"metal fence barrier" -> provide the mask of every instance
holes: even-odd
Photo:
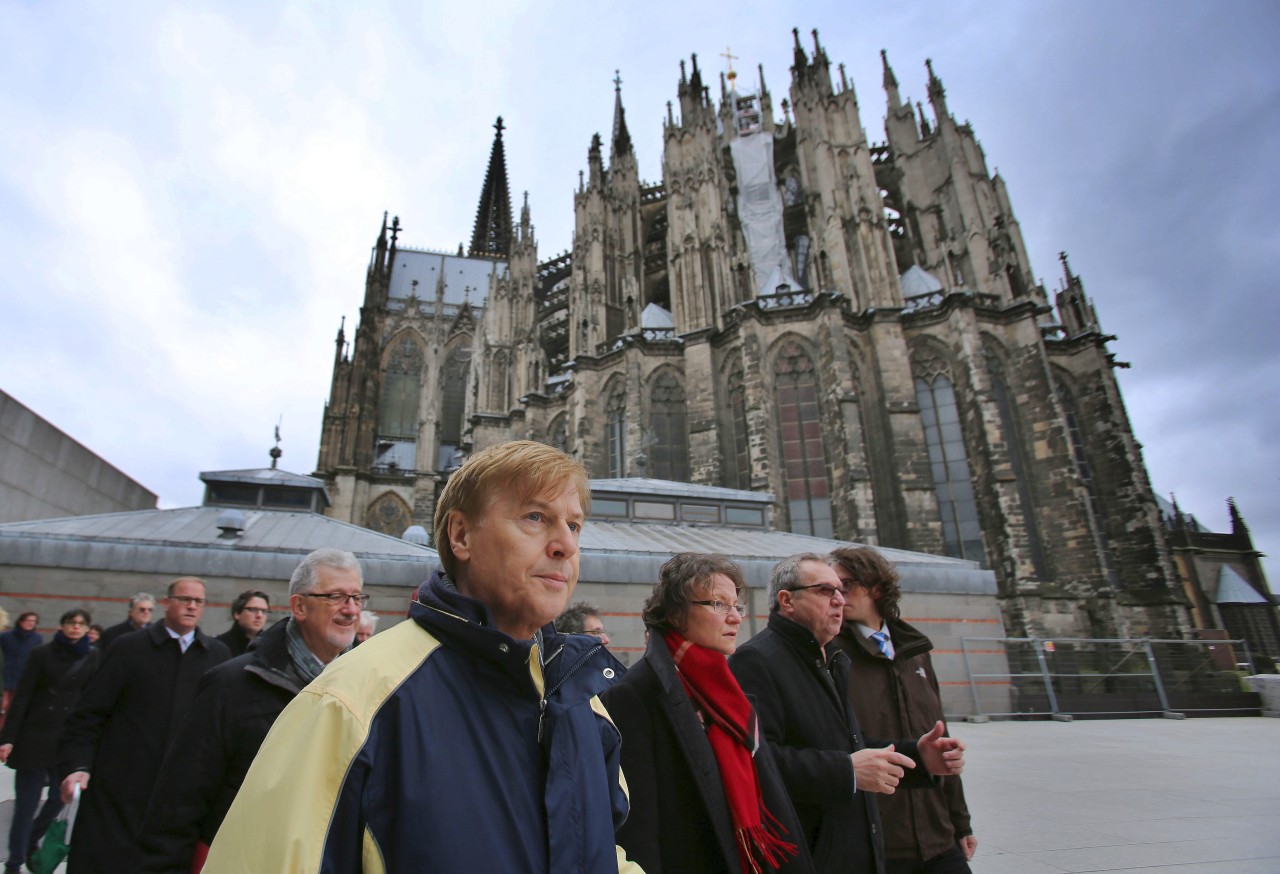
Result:
[[[1242,672],[1255,673],[1252,656],[1245,640],[1224,640],[977,638],[962,638],[961,643],[976,715],[988,717],[1163,716],[1178,718],[1188,713],[1256,715],[1262,706],[1257,695],[1242,688]],[[1008,673],[975,672],[975,663],[994,664],[992,643],[1003,647]],[[992,695],[993,687],[1007,687],[1008,695]]]

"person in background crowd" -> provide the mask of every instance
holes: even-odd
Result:
[[[42,636],[35,631],[39,621],[38,613],[28,611],[19,615],[13,629],[0,634],[0,652],[3,656],[3,699],[0,705],[0,713],[7,713],[27,659],[32,650],[43,642]]]
[[[361,612],[359,626],[355,636],[355,644],[363,643],[376,633],[376,628],[380,617],[373,611],[366,610]]]
[[[783,560],[773,570],[770,585],[770,614],[767,627],[741,646],[730,659],[730,667],[745,691],[755,699],[761,729],[774,754],[820,872],[884,872],[884,855],[876,793],[890,794],[900,787],[933,787],[931,775],[958,774],[963,766],[963,744],[945,736],[941,721],[919,739],[890,742],[866,739],[848,698],[848,658],[830,644],[843,623],[844,587],[824,556],[806,552]]]
[[[866,731],[880,737],[916,736],[929,730],[943,715],[938,681],[930,659],[931,642],[924,634],[899,618],[900,591],[897,570],[876,550],[869,547],[835,549],[827,558],[846,589],[843,627],[832,644],[849,655],[851,661],[848,688],[853,707]],[[941,790],[898,793],[878,798],[883,824],[887,874],[966,874],[977,846],[959,775],[944,777]]]
[[[623,769],[628,775],[631,810],[617,837],[629,856],[649,872],[684,870],[712,874],[749,874],[772,871],[809,872],[813,870],[806,840],[768,746],[759,743],[752,706],[728,668],[727,657],[734,652],[744,612],[741,599],[745,586],[740,569],[724,556],[681,552],[661,566],[659,581],[644,605],[642,616],[649,633],[645,656],[601,697],[623,737]]]
[[[206,588],[203,580],[182,577],[169,584],[162,620],[134,633],[121,636],[104,654],[102,665],[83,692],[80,702],[68,719],[58,748],[63,801],[69,801],[77,784],[84,794],[72,833],[68,874],[135,872],[140,866],[139,832],[170,736],[191,706],[198,681],[206,671],[230,658],[226,647],[197,628],[206,603]]]
[[[90,625],[87,635],[86,635],[92,644],[96,647],[104,630],[102,625],[94,623]]]
[[[269,597],[266,593],[255,590],[247,590],[236,597],[231,607],[232,625],[228,630],[215,638],[227,646],[233,658],[247,651],[251,642],[255,639],[265,626],[269,608]]]
[[[129,609],[126,619],[115,625],[108,627],[101,635],[98,643],[99,649],[105,653],[110,646],[121,636],[144,628],[151,622],[154,610],[155,598],[147,593],[141,592],[131,597],[129,603]]]
[[[555,621],[556,630],[562,633],[588,634],[597,637],[603,645],[608,646],[611,642],[601,618],[599,608],[589,602],[581,601],[575,603],[565,610]]]
[[[56,774],[58,743],[66,720],[98,666],[99,654],[86,637],[91,616],[81,608],[64,612],[51,642],[37,647],[30,653],[0,736],[0,760],[15,771],[15,798],[9,836],[9,851],[5,869],[6,874],[19,871],[63,806]],[[50,793],[41,807],[40,798],[47,787]]]
[[[283,872],[500,872],[597,874],[636,869],[615,845],[614,832],[626,816],[627,802],[620,766],[620,736],[595,695],[611,685],[620,665],[594,638],[556,633],[552,621],[566,605],[579,578],[579,536],[591,501],[586,470],[559,450],[529,440],[488,446],[451,474],[435,507],[434,540],[442,568],[418,589],[405,620],[339,658],[285,708],[260,750],[211,847],[204,874],[279,874]]]
[[[250,651],[213,669],[203,677],[193,703],[171,743],[154,790],[142,831],[143,871],[182,874],[198,870],[265,737],[284,707],[338,655],[350,648],[357,629],[354,619],[364,598],[361,568],[353,553],[323,547],[306,556],[292,574],[289,589],[290,614],[261,633]]]

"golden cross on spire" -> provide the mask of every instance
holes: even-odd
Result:
[[[725,53],[721,53],[721,56],[726,58],[728,69],[727,77],[731,82],[737,77],[737,73],[733,70],[732,61],[735,60],[740,59],[738,56],[732,55],[731,50],[727,45]]]

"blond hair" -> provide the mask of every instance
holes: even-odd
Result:
[[[475,522],[489,505],[495,492],[500,489],[512,490],[523,501],[572,485],[577,488],[584,515],[590,512],[590,492],[587,473],[583,466],[557,449],[534,441],[516,441],[488,447],[472,456],[450,477],[435,508],[433,524],[434,542],[444,571],[451,577],[455,576],[456,560],[449,542],[447,528],[450,515],[455,511]]]

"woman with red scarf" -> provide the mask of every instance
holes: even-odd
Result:
[[[780,777],[757,729],[753,707],[728,669],[727,657],[734,652],[745,609],[740,599],[746,587],[739,568],[725,556],[682,552],[661,566],[659,582],[645,604],[642,615],[649,632],[646,655],[601,697],[622,736],[622,764],[630,795],[630,814],[616,837],[628,855],[649,874],[680,871],[737,874],[813,871],[805,840]]]

